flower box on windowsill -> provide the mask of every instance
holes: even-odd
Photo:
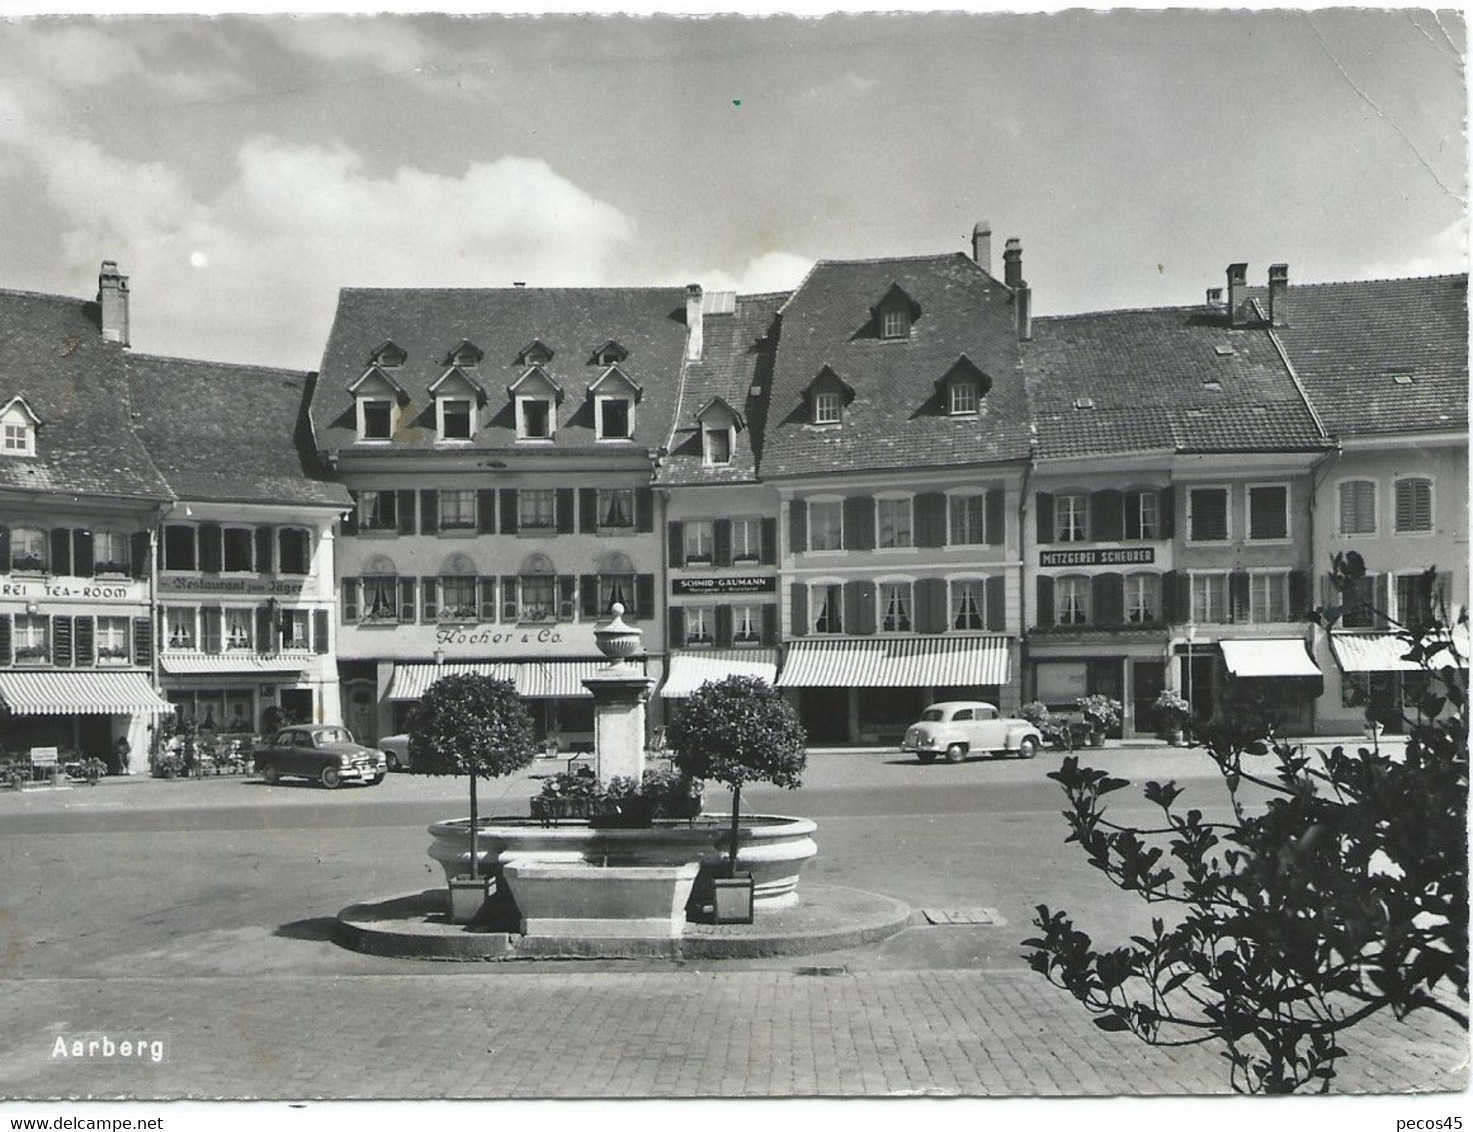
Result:
[[[13,557],[11,561],[11,572],[16,573],[31,573],[40,574],[45,572],[45,563],[37,558],[26,556]]]
[[[24,662],[35,663],[50,663],[49,649],[37,647],[23,647],[15,650],[13,655],[15,662],[20,663]]]

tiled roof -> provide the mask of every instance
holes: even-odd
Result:
[[[558,409],[554,450],[591,449],[597,444],[592,401],[585,391],[607,368],[592,363],[595,352],[612,339],[629,352],[619,368],[644,390],[635,410],[634,444],[652,450],[661,447],[668,437],[686,341],[684,288],[509,288],[501,289],[343,289],[311,405],[319,446],[329,450],[350,448],[356,441],[355,404],[346,388],[366,371],[373,352],[390,340],[407,353],[404,363],[390,372],[409,396],[394,447],[430,448],[435,440],[435,404],[427,388],[447,371],[447,357],[463,340],[474,344],[485,356],[471,372],[488,392],[472,449],[507,449],[516,445],[515,408],[505,389],[527,369],[516,361],[530,343],[543,342],[554,354],[542,368],[567,394]]]
[[[703,317],[703,359],[686,363],[677,419],[673,420],[667,455],[659,473],[659,482],[670,485],[688,485],[751,482],[756,479],[757,461],[764,428],[775,337],[772,333],[776,312],[788,294],[737,296],[734,312]],[[704,466],[696,414],[717,397],[743,416],[744,426],[736,432],[729,465]]]
[[[312,376],[298,371],[200,361],[129,353],[126,364],[138,435],[177,496],[185,500],[346,505],[351,501],[343,486],[328,481],[318,467],[305,422],[304,401]]]
[[[1034,319],[1032,341],[1022,344],[1023,362],[1038,435],[1039,456],[1044,459],[1143,451],[1208,452],[1310,450],[1326,446],[1300,391],[1264,329],[1231,329],[1220,316],[1199,307],[1129,310]]]
[[[1287,292],[1288,324],[1276,330],[1328,431],[1337,436],[1455,430],[1468,428],[1468,326],[1466,274],[1431,277],[1319,284],[1291,284]]]
[[[74,298],[0,290],[0,405],[20,395],[40,419],[35,457],[0,456],[0,488],[109,497],[172,498],[168,488],[129,425],[131,414],[121,345],[101,339],[98,305]]]
[[[766,432],[758,468],[764,478],[833,472],[961,465],[1023,459],[1029,454],[1027,402],[1020,370],[1011,292],[962,253],[868,261],[820,261],[783,307]],[[943,408],[937,383],[964,354],[993,381],[982,416],[952,417]],[[838,427],[810,425],[804,391],[826,365],[854,390]],[[897,285],[920,307],[908,339],[883,341],[875,332],[870,309]]]

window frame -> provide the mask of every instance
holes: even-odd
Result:
[[[1063,574],[1054,577],[1054,625],[1064,628],[1076,628],[1087,627],[1093,623],[1092,592],[1092,579],[1090,575],[1078,574]],[[1079,616],[1065,618],[1066,607],[1071,607]]]
[[[171,605],[164,607],[164,648],[170,651],[197,652],[202,646],[199,621],[199,608],[195,606],[181,606]],[[176,636],[188,637],[184,643],[176,643]]]
[[[1258,545],[1281,545],[1292,542],[1294,533],[1292,519],[1292,492],[1290,484],[1286,481],[1269,481],[1245,484],[1244,492],[1245,514],[1245,541]],[[1253,530],[1253,495],[1256,490],[1283,490],[1283,518],[1284,534],[1270,537],[1255,537]]]
[[[1140,534],[1137,541],[1153,541],[1162,538],[1161,531],[1162,527],[1161,488],[1150,487],[1146,488],[1134,489],[1136,496],[1137,524]],[[1147,499],[1150,501],[1150,534],[1147,533],[1146,506]]]
[[[947,578],[947,587],[948,631],[963,632],[982,632],[987,630],[986,587],[987,580],[984,576]],[[960,587],[966,587],[972,599],[972,612],[975,616],[976,625],[961,625],[957,623],[962,614],[959,604],[961,593]]]
[[[714,520],[704,519],[688,519],[683,523],[682,540],[682,556],[685,564],[706,565],[714,565]],[[692,550],[693,545],[697,546],[696,550]],[[699,548],[704,542],[704,549]]]
[[[702,457],[704,465],[710,467],[722,467],[731,465],[734,446],[734,428],[728,425],[721,427],[702,426]],[[725,459],[717,459],[710,438],[718,435],[723,436],[725,445]]]
[[[437,439],[439,443],[458,444],[469,444],[473,442],[476,434],[476,407],[475,398],[468,396],[454,395],[436,396],[436,409]],[[453,436],[447,434],[447,410],[452,404],[464,405],[466,410],[466,436]]]
[[[812,423],[817,426],[836,426],[842,424],[843,406],[843,396],[841,392],[830,389],[815,391],[813,397]]]
[[[377,533],[383,532],[398,534],[398,520],[397,492],[391,489],[364,489],[359,492],[358,501],[358,528],[360,532]],[[381,504],[386,498],[389,502],[388,510],[391,516],[385,520],[382,515],[384,509]]]
[[[974,416],[978,413],[981,402],[980,383],[972,379],[956,379],[949,384],[949,416]],[[958,404],[965,399],[961,396],[965,392],[970,392],[970,405]]]
[[[845,547],[844,512],[843,498],[838,496],[820,496],[807,498],[803,501],[807,511],[807,553],[834,554],[843,553]],[[837,518],[836,535],[836,545],[819,547],[815,545],[815,533],[818,529],[815,519],[815,507],[832,508]]]
[[[637,524],[637,493],[634,487],[597,487],[596,492],[596,528],[599,533],[612,533],[621,534],[634,532]],[[625,498],[627,521],[623,523],[615,523],[608,520],[605,515],[612,507],[616,494]]]
[[[50,532],[40,527],[19,526],[11,529],[11,556],[9,569],[11,573],[46,574],[50,572]],[[35,541],[38,552],[25,555],[26,559],[36,559],[39,565],[16,566],[17,560],[23,557],[15,551],[21,534],[35,535]]]
[[[1233,494],[1230,485],[1218,484],[1187,485],[1186,542],[1193,545],[1224,545],[1232,542],[1233,535],[1233,518],[1232,514]],[[1194,503],[1197,492],[1222,492],[1224,501],[1224,534],[1219,538],[1197,538],[1195,530],[1196,509]]]
[[[0,423],[0,455],[13,456],[34,457],[36,453],[34,425],[27,421],[6,420]],[[18,434],[20,445],[12,445],[11,438],[12,429]]]
[[[275,574],[290,577],[311,577],[314,548],[313,532],[310,528],[295,524],[277,527],[273,533],[276,555],[275,564]],[[287,536],[293,533],[299,534],[303,541],[303,568],[299,571],[287,569],[285,549]]]
[[[910,493],[891,492],[876,494],[874,501],[875,550],[889,551],[908,550],[915,548],[914,533],[914,495]],[[905,523],[903,531],[906,541],[887,544],[882,541],[884,526],[884,513],[887,506],[904,505],[898,510],[903,510]],[[897,525],[897,534],[900,529]]]
[[[987,494],[986,489],[954,489],[946,493],[947,505],[947,547],[975,547],[988,545],[987,514],[986,502]],[[979,536],[976,540],[960,541],[957,537],[957,528],[955,512],[958,502],[966,500],[971,507],[974,500],[978,511]]]
[[[475,533],[478,529],[478,511],[477,490],[473,488],[443,488],[437,490],[436,501],[436,515],[439,532],[466,532]],[[447,516],[454,510],[458,521],[452,522],[447,520]],[[467,501],[469,517],[468,522],[462,519]],[[446,505],[452,497],[457,505],[453,508]]]
[[[1188,575],[1188,624],[1211,625],[1229,624],[1231,598],[1230,572],[1226,570],[1189,570]],[[1219,588],[1221,606],[1220,617],[1197,619],[1197,585],[1200,579],[1208,588],[1215,582]]]
[[[1289,602],[1289,569],[1266,568],[1249,570],[1249,590],[1248,613],[1249,622],[1256,624],[1288,624],[1292,620]],[[1260,609],[1259,592],[1260,582],[1276,581],[1283,616],[1279,619],[1263,616]]]
[[[280,652],[297,652],[311,650],[311,610],[289,607],[280,609],[276,634]],[[301,629],[300,635],[297,631],[299,625]]]
[[[625,395],[603,394],[595,396],[595,419],[597,440],[602,441],[630,443],[635,429],[635,403],[633,397]],[[619,436],[608,435],[605,415],[608,405],[612,402],[618,402],[624,406],[626,415],[624,434]]]
[[[762,517],[739,516],[731,518],[731,560],[733,565],[760,563],[762,555]]]
[[[1083,543],[1091,541],[1089,506],[1090,493],[1078,491],[1058,492],[1054,498],[1053,514],[1054,520],[1054,541],[1058,543]],[[1066,529],[1065,524],[1066,513],[1069,518],[1078,520],[1079,537],[1072,537],[1072,525]],[[1067,500],[1071,506],[1063,506]],[[1074,504],[1078,503],[1077,512]]]
[[[732,605],[732,648],[756,648],[763,646],[763,603],[744,602]],[[743,630],[744,617],[751,627],[745,635]]]
[[[356,397],[357,411],[357,430],[359,442],[374,443],[388,443],[392,441],[394,429],[395,404],[393,396],[372,395]],[[370,420],[369,415],[369,406],[384,406],[386,414],[384,418],[385,430],[384,435],[369,435]]]
[[[816,579],[807,583],[808,588],[807,627],[809,634],[819,636],[841,636],[845,634],[844,595],[844,586],[841,579]],[[823,609],[826,616],[831,612],[836,615],[836,625],[832,628],[819,628],[820,605],[818,598],[818,591],[824,591]]]
[[[880,336],[882,340],[890,341],[910,338],[911,320],[907,311],[898,305],[887,307],[880,312]]]
[[[100,667],[127,666],[131,664],[131,619],[125,616],[99,615],[96,619],[94,633],[95,663]],[[115,632],[121,635],[121,645],[105,643]]]
[[[875,595],[875,618],[874,623],[877,635],[885,636],[908,635],[915,633],[915,613],[914,592],[915,580],[911,578],[877,578],[874,585]],[[888,611],[887,590],[901,589],[905,628],[887,627]]]
[[[131,536],[125,532],[111,529],[93,530],[94,548],[94,576],[105,576],[128,577],[131,573]],[[104,555],[102,548],[104,538],[113,544],[112,549]]]
[[[556,436],[556,401],[552,396],[544,394],[520,394],[515,397],[517,441],[538,443],[555,441]],[[540,404],[546,413],[546,430],[544,435],[532,435],[528,430],[527,408],[534,403]]]
[[[1161,575],[1153,571],[1134,571],[1123,576],[1124,610],[1124,621],[1127,626],[1153,624],[1162,620]],[[1132,617],[1134,598],[1140,598],[1136,605],[1150,616]],[[1151,600],[1149,604],[1143,599],[1149,589]]]
[[[1436,493],[1434,477],[1430,474],[1418,472],[1394,475],[1391,486],[1393,519],[1392,531],[1399,536],[1426,537],[1434,535],[1436,530]],[[1428,522],[1426,528],[1402,527],[1401,522],[1399,491],[1402,484],[1425,483],[1427,492],[1427,512]]]
[[[715,647],[715,606],[703,604],[684,606],[683,646],[692,648],[703,649]]]
[[[221,652],[234,653],[248,653],[255,650],[255,611],[253,607],[229,606],[222,609],[221,626]],[[231,629],[232,616],[238,618],[244,629],[243,638],[232,636]],[[242,639],[244,643],[234,643]]]
[[[555,532],[557,528],[557,501],[555,488],[517,488],[517,528],[518,534],[525,532],[534,533]],[[546,523],[534,521],[541,511],[540,507],[529,510],[528,504],[535,500],[546,502]]]
[[[14,618],[12,653],[14,662],[19,665],[37,665],[53,663],[51,618],[44,614],[18,613]]]
[[[221,531],[221,574],[245,574],[256,573],[255,538],[255,528],[241,524],[224,524]],[[231,568],[230,537],[233,533],[238,536],[244,535],[244,544],[247,565],[243,568]]]

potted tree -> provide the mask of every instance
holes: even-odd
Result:
[[[1184,741],[1184,726],[1191,713],[1190,703],[1170,688],[1162,690],[1154,702],[1153,706],[1159,715],[1163,737],[1173,746],[1180,746]]]
[[[449,878],[451,917],[455,923],[467,923],[479,913],[486,899],[488,878],[479,869],[477,779],[500,777],[528,766],[538,753],[531,716],[511,681],[474,674],[457,674],[440,678],[428,688],[411,714],[408,731],[411,761],[416,773],[467,775],[469,780],[470,826],[470,874]]]
[[[732,676],[719,681],[707,681],[688,698],[685,709],[669,727],[666,738],[676,768],[691,779],[714,779],[730,786],[733,796],[727,877],[715,879],[716,922],[751,922],[753,901],[752,875],[738,876],[737,868],[739,848],[741,788],[745,781],[765,781],[787,789],[798,788],[806,761],[806,734],[793,709],[774,688],[758,677]]]
[[[1091,729],[1090,742],[1093,747],[1104,747],[1106,732],[1120,722],[1123,706],[1120,701],[1102,694],[1091,694],[1077,698],[1076,702]]]

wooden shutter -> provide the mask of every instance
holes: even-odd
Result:
[[[499,504],[501,533],[509,535],[517,534],[519,525],[518,493],[516,488],[502,488],[500,492]]]
[[[428,535],[438,535],[439,524],[438,491],[433,489],[421,489],[420,494],[420,514],[421,533]]]
[[[670,567],[677,568],[684,566],[683,521],[668,521],[667,526],[667,562]]]
[[[1094,575],[1092,582],[1092,622],[1097,625],[1118,626],[1125,621],[1124,601],[1124,576],[1113,571]]]
[[[415,580],[411,579],[400,579],[399,584],[399,621],[403,623],[414,623],[416,610]]]
[[[50,539],[51,553],[50,568],[49,572],[54,575],[62,576],[71,574],[71,531],[67,528],[56,528],[51,531]]]
[[[1122,531],[1124,540],[1137,540],[1141,539],[1140,516],[1140,505],[1141,491],[1133,491],[1124,492],[1123,499]]]
[[[1247,622],[1250,617],[1251,602],[1250,577],[1247,570],[1239,568],[1231,571],[1228,579],[1229,601],[1229,620],[1236,623]]]
[[[1158,503],[1159,527],[1159,537],[1163,539],[1170,539],[1175,537],[1175,491],[1173,486],[1167,486],[1159,492]]]
[[[584,620],[593,620],[599,615],[598,580],[597,575],[582,575],[580,579],[581,601],[581,613]]]
[[[655,614],[654,574],[642,573],[635,576],[635,615],[642,618],[652,618]]]
[[[922,578],[914,584],[914,599],[913,624],[919,633],[944,633],[948,627],[947,588],[945,580],[940,578]]]
[[[1054,540],[1054,497],[1052,493],[1035,492],[1036,529],[1037,541],[1040,545],[1052,544]],[[1053,623],[1050,617],[1049,625]]]
[[[555,521],[557,534],[573,533],[575,529],[575,494],[573,488],[558,488],[555,495],[556,505]]]
[[[208,606],[201,609],[201,634],[202,652],[216,656],[222,652],[222,632],[223,610],[217,606]]]
[[[635,517],[636,531],[640,533],[652,533],[654,529],[654,511],[653,490],[648,487],[638,487],[635,492]]]
[[[669,648],[677,649],[683,646],[685,633],[684,608],[679,606],[670,606],[668,612],[668,634]]]
[[[90,530],[78,528],[73,531],[73,558],[75,574],[80,577],[92,577],[95,573],[94,540],[93,534]]]
[[[1007,631],[1006,620],[1006,578],[1001,575],[993,575],[986,579],[984,588],[985,606],[985,625],[989,632],[1002,633]]]
[[[201,572],[217,574],[223,570],[223,530],[219,523],[204,523],[199,526],[199,558]]]
[[[517,576],[501,576],[502,618],[506,623],[515,623],[518,619],[519,608],[518,603],[519,589]]]
[[[1123,510],[1124,506],[1123,495],[1119,490],[1105,489],[1092,493],[1090,498],[1089,531],[1091,539],[1097,541],[1120,541],[1124,536]]]
[[[0,666],[8,666],[12,664],[12,614],[0,614]]]
[[[875,502],[872,496],[850,496],[843,500],[843,547],[847,550],[870,550],[875,548]]]
[[[988,545],[1004,545],[1006,530],[1005,493],[1003,488],[993,488],[986,491],[985,508],[986,541]]]
[[[496,530],[496,491],[489,489],[478,489],[476,493],[477,505],[477,528],[479,534],[494,534]]]
[[[351,499],[351,505],[343,515],[341,523],[341,534],[345,536],[356,536],[359,532],[358,503],[358,493],[349,489],[348,493]]]
[[[807,550],[807,505],[805,500],[795,499],[790,502],[789,512],[790,526],[790,551],[794,553],[801,553]]]
[[[1311,585],[1309,572],[1304,570],[1294,570],[1289,573],[1288,589],[1289,615],[1291,619],[1297,620],[1304,619],[1310,611]]]
[[[51,663],[56,667],[71,667],[73,663],[73,621],[71,617],[61,616],[53,616],[51,631]]]
[[[872,635],[876,630],[876,623],[874,599],[874,584],[867,580],[853,580],[844,584],[843,593],[843,625],[846,632],[859,635]]]
[[[597,490],[593,488],[579,488],[578,493],[579,529],[586,533],[593,533],[597,531],[598,523],[597,500]]]
[[[760,538],[759,563],[765,565],[776,565],[776,534],[777,524],[774,518],[763,518],[760,523]]]
[[[74,641],[75,663],[78,667],[93,667],[96,662],[95,631],[95,616],[77,616],[74,625]]]
[[[1374,628],[1385,629],[1389,627],[1388,617],[1389,601],[1389,575],[1382,573],[1375,576],[1374,581],[1374,606],[1372,613]]]
[[[438,578],[429,576],[420,578],[421,606],[422,611],[421,615],[423,623],[434,624],[438,618]]]
[[[147,617],[139,617],[132,620],[132,639],[134,664],[140,667],[151,668],[153,661],[153,644],[154,638],[152,621]],[[8,664],[9,652],[9,617],[4,618],[6,633],[5,649],[0,654]]]
[[[723,604],[715,607],[715,645],[719,648],[731,648],[733,635],[733,615],[731,605]]]
[[[923,493],[916,496],[913,504],[914,540],[916,547],[927,548],[943,547],[947,540],[947,497],[941,493]]]
[[[254,534],[255,548],[255,570],[259,573],[275,573],[275,558],[274,554],[276,529],[272,526],[264,525],[257,527]]]
[[[399,490],[392,493],[395,499],[396,516],[395,514],[396,532],[400,535],[415,535],[417,527],[415,511],[416,493],[412,490]]]
[[[761,645],[772,647],[776,642],[778,628],[777,623],[778,607],[774,604],[769,603],[761,606]]]
[[[713,565],[718,566],[730,566],[732,562],[732,527],[730,519],[716,519],[714,523],[714,548]]]
[[[313,640],[314,650],[318,655],[329,653],[329,642],[330,630],[328,614],[326,610],[318,609],[313,611]]]
[[[1036,613],[1035,622],[1038,627],[1048,627],[1055,625],[1054,590],[1054,580],[1052,576],[1039,574],[1036,580]]]
[[[257,652],[261,654],[268,654],[274,651],[273,646],[273,620],[270,607],[264,605],[257,608],[256,613],[256,642]]]
[[[479,613],[480,621],[484,623],[491,623],[497,621],[496,586],[496,578],[492,576],[481,576],[479,580]]]
[[[559,606],[557,611],[559,619],[563,621],[573,621],[576,615],[577,597],[577,577],[573,575],[558,575],[557,580],[557,586],[559,601]]]
[[[359,618],[359,582],[357,578],[344,578],[341,582],[341,614],[344,624],[355,624]]]
[[[10,549],[11,545],[10,528],[0,526],[0,573],[6,574],[10,573]]]
[[[807,604],[807,586],[801,583],[793,582],[790,587],[791,609],[789,637],[801,637],[807,635]]]

